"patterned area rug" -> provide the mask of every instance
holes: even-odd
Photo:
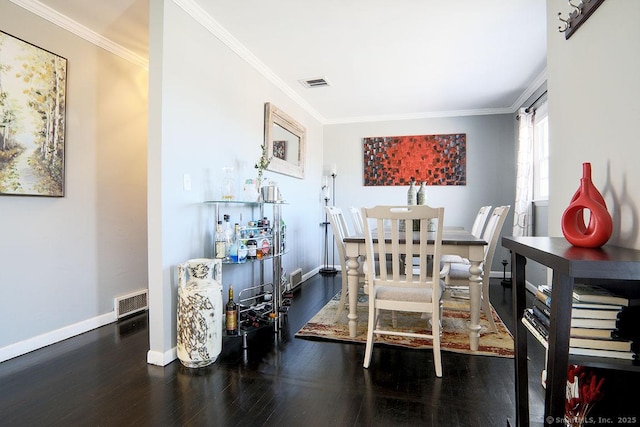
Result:
[[[470,317],[468,301],[444,298],[443,303],[443,330],[441,342],[441,350],[467,354],[503,357],[514,357],[514,344],[512,336],[498,315],[492,307],[492,312],[498,331],[498,333],[489,333],[487,317],[481,312],[481,332],[478,352],[469,350],[469,339],[467,325]],[[357,309],[358,317],[357,337],[349,337],[347,313],[349,309],[344,309],[338,322],[332,322],[337,310],[340,294],[340,292],[331,300],[303,327],[294,335],[299,338],[358,343],[364,344],[366,340],[368,310],[367,295],[360,295]],[[430,331],[430,326],[428,320],[422,319],[419,313],[405,313],[397,312],[398,329],[414,331]],[[375,342],[389,345],[420,349],[432,347],[431,340],[405,337],[383,335]],[[383,311],[381,315],[382,321],[391,324],[391,312]]]

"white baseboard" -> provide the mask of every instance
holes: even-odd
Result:
[[[310,278],[319,273],[320,267],[316,267],[316,268],[302,275],[302,280],[300,284],[300,285]]]
[[[172,348],[164,352],[149,350],[147,354],[147,363],[152,365],[161,366],[165,366],[177,359],[177,351],[176,347],[172,347]]]
[[[506,278],[511,278],[511,272],[509,271],[506,272],[506,275],[505,274],[503,271],[491,271],[490,274],[490,278],[499,278],[501,279],[506,276]]]
[[[116,321],[116,315],[114,311],[89,319],[52,331],[0,348],[0,362],[8,360],[73,337]]]

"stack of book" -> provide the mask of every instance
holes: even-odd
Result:
[[[638,341],[638,323],[640,307],[632,307],[637,303],[622,296],[614,294],[603,288],[591,285],[575,284],[571,317],[570,347],[569,353],[575,355],[581,355],[633,360],[638,358],[638,346],[634,345],[634,341]],[[551,290],[549,286],[543,285],[538,288],[533,307],[525,311],[522,321],[525,325],[546,347],[549,333],[550,320]]]

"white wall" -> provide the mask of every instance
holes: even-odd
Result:
[[[113,305],[114,297],[147,287],[146,224],[146,176],[147,71],[103,50],[7,1],[0,3],[0,27],[3,31],[64,57],[68,60],[65,197],[0,196],[0,361],[7,359],[114,320]]]
[[[638,164],[640,149],[637,125],[640,114],[640,24],[640,2],[620,0],[604,2],[568,41],[558,31],[557,12],[566,13],[570,7],[548,0],[548,68],[550,147],[550,176],[549,235],[561,236],[561,216],[579,185],[583,162],[591,162],[593,181],[602,193],[614,221],[614,233],[609,243],[620,246],[640,249],[639,217],[640,171]]]
[[[363,137],[461,133],[466,133],[467,143],[467,186],[429,186],[427,190],[427,204],[434,206],[445,206],[445,225],[459,225],[470,228],[480,206],[489,204],[495,206],[508,204],[513,206],[515,196],[514,125],[515,117],[510,115],[475,116],[371,122],[324,126],[325,164],[331,165],[335,163],[338,171],[336,181],[336,205],[346,210],[351,206],[372,206],[378,204],[406,204],[407,187],[391,186],[383,187],[363,185]],[[496,252],[493,270],[502,270],[501,259],[509,257],[499,247]],[[511,235],[512,219],[511,213],[504,226],[504,231]]]
[[[148,359],[150,363],[164,365],[175,358],[175,304],[177,288],[176,265],[188,259],[210,254],[208,232],[213,224],[212,211],[201,204],[220,183],[223,166],[234,166],[238,179],[256,178],[255,162],[261,154],[260,146],[263,141],[264,103],[271,102],[307,128],[306,178],[302,180],[266,171],[265,176],[277,181],[288,204],[283,209],[283,216],[287,224],[289,253],[282,260],[286,272],[301,266],[304,275],[319,267],[321,261],[320,194],[323,130],[320,124],[251,66],[219,40],[211,31],[170,0],[151,2],[149,136],[149,267],[150,289],[150,348]],[[225,289],[232,283],[236,292],[256,283],[256,268],[250,265],[224,267],[222,275]],[[183,189],[183,174],[190,174],[192,183],[191,192]]]

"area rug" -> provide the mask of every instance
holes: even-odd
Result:
[[[479,346],[478,351],[470,351],[469,346],[468,324],[470,316],[468,301],[453,299],[443,299],[443,310],[441,347],[442,351],[447,351],[468,354],[513,358],[514,352],[514,344],[512,336],[494,309],[491,309],[498,332],[493,334],[489,330],[489,324],[485,314],[481,313],[481,326]],[[347,317],[348,309],[343,310],[341,317],[337,322],[333,322],[339,302],[340,294],[339,292],[304,326],[294,335],[299,338],[366,344],[366,337],[368,310],[367,295],[360,295],[357,309],[358,317],[357,333],[356,337],[350,337]],[[407,337],[383,335],[377,339],[376,343],[417,349],[432,348],[432,340]],[[419,313],[405,313],[397,312],[398,330],[421,332],[426,332],[430,330],[428,320],[422,319]],[[391,325],[391,313],[384,310],[381,314],[382,322]]]

